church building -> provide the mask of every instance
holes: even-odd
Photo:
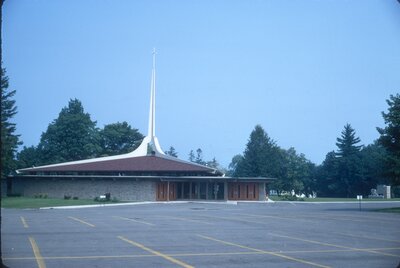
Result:
[[[244,177],[228,177],[220,171],[214,168],[186,161],[167,155],[163,151],[155,134],[155,53],[153,53],[153,65],[151,83],[149,119],[147,136],[143,140],[140,146],[135,150],[126,154],[89,159],[21,169],[17,170],[17,174],[8,178],[8,193],[17,194],[30,197],[40,194],[53,198],[76,197],[80,199],[91,199],[109,193],[111,197],[119,200],[140,201],[205,200],[242,200],[263,201],[266,197],[266,184],[274,179],[259,177],[254,178]]]

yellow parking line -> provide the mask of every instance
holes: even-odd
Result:
[[[95,227],[96,226],[92,224],[77,218],[73,217],[67,217],[71,219],[87,225],[91,227]]]
[[[136,220],[128,218],[117,216],[112,216],[115,218],[121,219],[134,222],[148,225],[153,226],[155,226],[155,224],[143,221]]]
[[[389,253],[385,253],[377,251],[370,249],[363,249],[350,247],[333,244],[327,243],[311,240],[294,237],[269,233],[269,235],[279,237],[286,238],[294,240],[316,244],[333,247],[339,248],[348,249],[355,251],[357,251],[368,252],[377,254],[382,255],[396,257],[400,257],[400,255],[391,254]]]
[[[201,237],[202,238],[217,242],[224,244],[233,246],[258,252],[283,258],[289,260],[318,267],[328,268],[330,266],[327,266],[308,261],[301,259],[288,256],[282,254],[269,251],[262,250],[255,248],[249,247],[242,245],[234,243],[221,240],[207,236],[197,234],[197,236]]]
[[[24,217],[21,216],[20,218],[24,227],[25,228],[29,228],[29,227]]]
[[[167,255],[149,248],[141,244],[121,236],[118,236],[118,238],[130,244],[140,248],[155,255],[159,256],[169,261],[185,268],[194,268],[194,267],[190,265],[176,259]]]
[[[37,263],[39,268],[46,268],[46,266],[42,257],[40,253],[40,251],[34,239],[35,238],[29,237],[29,240],[31,244],[35,257]]]

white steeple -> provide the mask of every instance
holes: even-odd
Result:
[[[155,135],[155,104],[156,94],[155,96],[156,88],[156,79],[155,62],[155,58],[156,52],[153,48],[153,64],[151,80],[150,101],[149,115],[148,130],[147,136],[143,140],[140,146],[134,151],[129,154],[135,156],[144,156],[149,154],[160,155],[165,155],[159,144],[157,137]]]
[[[148,128],[148,132],[147,136],[153,137],[154,135],[155,137],[155,81],[156,83],[155,78],[156,75],[155,70],[155,58],[156,52],[154,48],[153,51],[153,64],[151,82],[150,101],[149,117]]]

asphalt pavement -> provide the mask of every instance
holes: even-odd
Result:
[[[2,209],[2,226],[1,233],[3,262],[9,267],[185,267],[371,267],[397,267],[400,261],[400,214],[377,212],[373,209],[384,207],[400,206],[400,203],[363,203],[361,212],[357,203],[307,203],[278,202],[274,203],[240,203],[236,204],[218,203],[168,203],[86,208],[62,209],[32,209],[26,210]]]

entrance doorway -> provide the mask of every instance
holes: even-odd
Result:
[[[176,195],[177,191],[176,190],[177,186],[175,182],[158,182],[157,185],[156,201],[171,201],[176,200],[177,196]]]
[[[258,183],[229,183],[228,186],[228,199],[231,200],[259,200],[259,194]]]
[[[177,199],[190,200],[224,200],[224,183],[210,182],[204,182],[188,181],[186,182],[176,182],[177,186],[176,185],[177,193]]]

